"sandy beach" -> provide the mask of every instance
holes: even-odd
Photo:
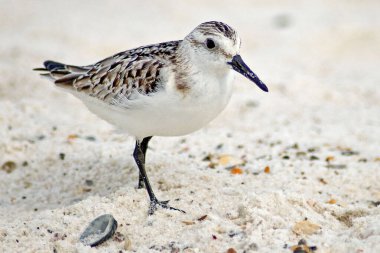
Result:
[[[380,50],[380,5],[378,1],[237,1],[232,5],[227,1],[67,1],[0,1],[0,252],[87,252],[91,253],[120,252],[239,252],[292,252],[291,247],[303,239],[318,252],[345,252],[361,253],[380,252]],[[270,93],[264,93],[243,77],[236,75],[234,94],[226,110],[208,126],[190,135],[170,138],[156,137],[152,139],[147,158],[147,171],[154,189],[159,198],[185,210],[186,214],[160,209],[152,216],[147,215],[149,203],[145,189],[136,189],[138,174],[133,158],[134,138],[121,132],[89,112],[82,102],[57,88],[32,70],[48,59],[79,65],[90,64],[120,51],[157,42],[181,39],[200,23],[211,20],[224,21],[236,29],[242,39],[241,54],[247,63],[269,88]],[[106,213],[113,215],[119,224],[115,236],[93,249],[80,243],[79,237],[91,220]]]

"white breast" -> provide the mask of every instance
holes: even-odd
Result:
[[[97,99],[88,97],[80,97],[87,107],[98,116],[119,128],[140,139],[149,136],[175,136],[184,135],[195,131],[206,125],[218,115],[226,106],[231,96],[232,90],[233,75],[232,71],[228,71],[223,77],[213,75],[207,76],[195,76],[191,85],[191,89],[186,93],[182,93],[175,88],[174,78],[168,78],[166,81],[166,88],[152,96],[139,96],[134,106],[128,109],[105,104]]]

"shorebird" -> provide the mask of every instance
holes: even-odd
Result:
[[[69,65],[49,60],[43,63],[44,67],[34,70],[43,71],[41,75],[49,78],[58,86],[83,101],[90,111],[120,129],[134,136],[136,140],[133,156],[139,170],[138,188],[146,187],[150,200],[149,215],[153,214],[158,207],[185,212],[179,209],[169,206],[168,201],[159,201],[156,197],[148,179],[145,168],[145,158],[149,142],[153,136],[181,136],[195,131],[206,125],[218,115],[226,106],[232,94],[232,85],[235,71],[252,81],[261,89],[267,93],[268,88],[244,62],[239,54],[241,40],[236,31],[230,26],[222,22],[212,21],[200,24],[182,40],[172,41],[144,46],[118,53],[92,65],[80,66]]]

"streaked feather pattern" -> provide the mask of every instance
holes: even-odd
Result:
[[[83,66],[68,65],[53,61],[44,61],[44,68],[38,68],[42,75],[54,81],[56,85],[68,91],[81,100],[90,111],[118,128],[131,134],[140,140],[148,136],[176,136],[185,134],[198,130],[213,119],[225,108],[232,94],[233,69],[230,64],[234,56],[238,55],[240,47],[240,39],[235,31],[229,26],[221,22],[212,21],[203,23],[198,26],[181,40],[167,42],[140,47],[115,54],[91,65]],[[207,44],[207,40],[213,40],[216,46],[210,49]]]
[[[92,65],[84,66],[78,66],[68,65],[52,61],[44,61],[45,68],[39,68],[34,70],[45,71],[41,75],[46,76],[55,81],[55,84],[63,88],[70,89],[95,97],[107,103],[117,103],[116,99],[131,99],[131,94],[137,92],[143,95],[149,95],[162,87],[159,82],[161,69],[174,61],[176,56],[176,51],[180,41],[171,41],[137,48],[121,52],[98,62]]]

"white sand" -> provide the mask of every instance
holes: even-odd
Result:
[[[0,252],[124,252],[125,239],[129,238],[132,252],[226,252],[230,247],[239,252],[290,252],[289,246],[295,245],[301,238],[318,247],[318,252],[380,252],[380,207],[372,203],[380,200],[380,74],[380,32],[379,1],[244,1],[231,5],[223,1],[200,1],[195,5],[178,1],[147,2],[105,1],[11,1],[1,0],[0,7],[0,166],[9,161],[15,162],[16,168],[9,174],[0,168]],[[111,126],[89,113],[80,101],[56,89],[53,84],[40,78],[30,69],[40,66],[44,59],[53,59],[74,64],[89,64],[113,53],[140,45],[181,38],[200,22],[217,19],[225,21],[237,29],[243,39],[242,55],[255,72],[267,83],[271,93],[265,94],[241,76],[237,77],[235,95],[225,112],[209,126],[191,135],[177,138],[153,138],[148,155],[148,173],[157,195],[163,200],[170,199],[172,205],[186,210],[187,214],[159,209],[153,217],[147,217],[148,199],[145,190],[136,190],[137,170],[131,155],[134,143],[133,138],[115,132]],[[105,213],[111,213],[119,223],[118,235],[96,248],[85,247],[78,242],[80,234],[92,219]],[[306,218],[321,229],[311,229],[309,236],[293,226]],[[243,171],[243,175],[233,175],[224,168],[238,164]],[[329,164],[345,166],[340,169],[328,168],[325,159],[330,156],[335,157]],[[202,161],[209,153],[216,168],[209,168],[210,161]],[[341,153],[347,149],[358,152],[348,156]],[[263,173],[266,166],[270,166],[270,173]],[[205,221],[196,220],[206,214]],[[313,155],[319,160],[309,160]],[[68,138],[76,134],[80,138]]]

